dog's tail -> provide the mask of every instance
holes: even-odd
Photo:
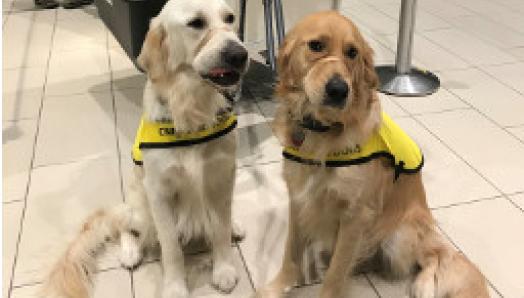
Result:
[[[421,270],[415,278],[412,289],[412,297],[438,297],[461,298],[490,298],[489,294],[486,279],[474,264],[465,257],[462,253],[457,251],[449,244],[444,240],[443,236],[435,232],[435,236],[429,237],[429,242],[423,243],[426,247],[422,255],[418,256],[419,263]]]
[[[101,209],[89,217],[83,225],[80,232],[71,243],[52,269],[43,285],[42,292],[43,297],[50,298],[89,298],[92,290],[93,279],[96,268],[96,258],[105,248],[108,243],[116,240],[119,236],[125,222],[125,206],[120,206],[113,209]]]

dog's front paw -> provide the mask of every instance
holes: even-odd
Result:
[[[177,282],[165,283],[164,286],[162,294],[162,298],[188,298],[189,296],[189,292],[185,283],[181,281],[182,282]]]
[[[120,261],[123,267],[130,269],[134,269],[139,266],[142,261],[143,255],[142,257],[142,252],[137,238],[130,234],[124,231],[121,236],[121,246]]]
[[[433,275],[425,275],[421,273],[416,278],[412,285],[411,289],[411,293],[410,297],[417,298],[436,298],[435,291],[435,281]]]
[[[222,292],[229,293],[233,290],[236,285],[238,281],[238,277],[236,268],[232,265],[228,263],[223,263],[221,264],[215,264],[213,271],[213,286]]]

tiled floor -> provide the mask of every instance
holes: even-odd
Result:
[[[3,297],[21,298],[36,297],[44,271],[79,227],[82,219],[96,208],[115,205],[123,200],[131,168],[129,150],[139,118],[144,77],[133,66],[91,8],[68,11],[62,9],[47,11],[33,10],[32,0],[3,0]],[[429,203],[442,230],[456,247],[477,263],[490,282],[493,297],[524,298],[524,232],[524,65],[524,2],[520,0],[420,0],[413,61],[417,66],[437,71],[442,81],[442,88],[434,95],[424,98],[409,98],[381,96],[384,107],[420,144],[426,156],[425,179]],[[247,238],[236,247],[236,264],[241,274],[241,281],[231,297],[248,297],[276,273],[282,256],[287,222],[287,201],[285,187],[280,176],[280,148],[268,125],[274,111],[270,87],[261,64],[252,64],[251,73],[246,80],[244,99],[237,105],[240,113],[238,178],[234,198],[234,216],[247,229]],[[400,0],[344,0],[341,11],[355,20],[375,50],[377,63],[394,62]],[[121,270],[114,258],[108,258],[101,267],[95,297],[154,298],[161,271],[157,262],[147,263],[134,273]],[[372,275],[354,277],[350,297],[406,297],[406,282],[391,283]],[[190,285],[197,297],[219,297],[209,285],[209,255],[190,255],[188,270]],[[294,290],[292,297],[315,297],[319,286],[314,285]],[[252,46],[263,44],[259,41],[249,41]]]

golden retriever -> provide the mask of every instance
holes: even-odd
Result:
[[[236,136],[233,130],[237,120],[231,111],[229,95],[237,89],[248,66],[248,52],[234,32],[235,17],[230,7],[222,0],[170,0],[159,15],[152,20],[138,62],[146,72],[148,79],[143,98],[143,116],[134,149],[135,169],[135,182],[131,187],[126,205],[117,207],[113,210],[101,210],[88,219],[81,231],[52,271],[45,285],[46,297],[75,298],[89,298],[96,258],[107,242],[119,241],[121,245],[121,261],[127,267],[135,267],[141,262],[143,249],[159,241],[162,253],[163,279],[162,298],[183,298],[189,296],[185,278],[183,245],[200,236],[208,240],[213,250],[213,264],[212,283],[221,292],[230,292],[235,286],[239,277],[233,262],[231,206],[236,167]]]
[[[278,57],[279,82],[276,91],[280,104],[273,123],[273,129],[280,142],[286,147],[283,173],[289,192],[289,230],[282,267],[274,280],[257,292],[258,297],[280,297],[302,279],[302,256],[307,244],[319,243],[332,255],[319,295],[323,298],[344,297],[348,276],[366,265],[396,278],[414,276],[409,296],[419,298],[480,298],[489,297],[485,279],[475,266],[447,243],[438,230],[427,204],[420,171],[423,163],[422,155],[412,142],[382,111],[376,91],[378,80],[374,70],[372,50],[352,22],[337,12],[319,12],[304,18],[287,35]],[[414,165],[403,163],[402,156],[395,156],[396,152],[382,151],[365,155],[365,149],[370,140],[380,140],[379,134],[390,132],[392,138],[405,140],[396,145],[395,140],[382,146],[400,147],[412,152],[418,159]],[[358,155],[356,159],[340,158],[349,155]]]

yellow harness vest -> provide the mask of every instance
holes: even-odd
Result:
[[[204,143],[225,135],[232,131],[237,126],[237,120],[236,115],[229,113],[223,115],[219,115],[217,123],[210,127],[207,127],[200,130],[188,132],[182,132],[176,131],[172,121],[158,122],[151,122],[142,117],[135,139],[132,150],[132,157],[135,164],[139,165],[143,164],[142,149],[182,147],[183,146],[189,146]]]
[[[284,148],[283,154],[286,159],[309,165],[324,165],[327,167],[341,167],[355,165],[365,163],[377,158],[384,157],[389,159],[395,169],[395,180],[402,173],[415,173],[419,172],[423,165],[424,161],[422,152],[416,143],[386,114],[382,112],[382,124],[378,131],[363,145],[358,145],[340,152],[331,153],[322,161],[314,159],[311,154],[300,152],[298,148],[288,147]]]

